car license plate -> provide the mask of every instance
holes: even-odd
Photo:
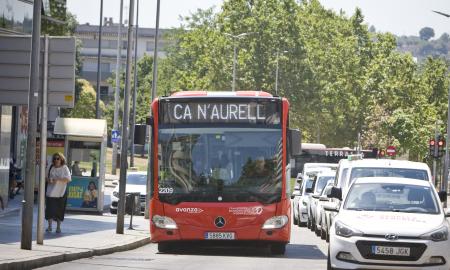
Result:
[[[380,246],[372,246],[372,253],[376,255],[396,256],[410,256],[410,248],[404,247],[398,247]]]
[[[206,232],[205,235],[205,239],[210,240],[234,240],[235,238],[235,233],[233,232]]]

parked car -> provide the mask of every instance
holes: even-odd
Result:
[[[322,193],[320,194],[316,208],[316,228],[320,233],[320,237],[324,240],[329,241],[329,237],[327,225],[325,216],[325,212],[324,207],[328,206],[330,199],[328,196],[331,194],[331,190],[333,186],[333,180],[330,180],[322,191]]]
[[[141,213],[144,213],[145,209],[146,186],[147,182],[147,172],[128,172],[127,177],[126,192],[139,192],[140,194]],[[117,209],[119,197],[119,184],[114,189],[112,193],[111,198],[110,213],[115,214],[117,213]]]
[[[311,193],[314,186],[315,179],[313,178],[308,178],[303,180],[303,184],[301,188],[301,195],[299,196],[298,203],[297,215],[298,223],[299,227],[305,227],[307,226],[308,218],[308,209],[309,193]]]
[[[314,187],[313,192],[309,194],[308,220],[309,226],[312,231],[315,231],[316,235],[320,236],[320,230],[317,230],[316,221],[316,210],[319,197],[323,189],[324,189],[328,182],[334,180],[335,175],[335,171],[331,170],[327,170],[329,171],[325,171],[318,173]]]
[[[450,216],[448,209],[445,213],[439,200],[445,201],[447,197],[447,192],[437,192],[431,182],[399,177],[367,177],[354,179],[342,203],[338,209],[327,209],[338,212],[330,230],[330,241],[328,255],[327,269],[360,269],[363,265],[364,269],[437,269],[448,270],[450,266],[450,242],[448,238],[450,224],[446,218]],[[342,200],[342,188],[334,187],[331,192],[331,197]]]
[[[291,195],[293,211],[293,221],[294,225],[298,225],[298,220],[299,222],[298,215],[298,203],[301,197],[301,182],[299,182],[295,184],[293,193]]]

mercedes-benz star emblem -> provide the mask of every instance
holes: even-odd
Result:
[[[214,222],[215,226],[219,228],[220,228],[224,227],[226,222],[224,218],[220,216],[218,217],[214,220]]]
[[[394,234],[386,234],[385,237],[386,240],[392,240],[390,241],[398,240],[398,235]]]

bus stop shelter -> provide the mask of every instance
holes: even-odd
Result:
[[[103,211],[104,197],[104,183],[106,166],[105,165],[107,141],[107,120],[99,119],[61,118],[57,118],[55,122],[54,134],[64,135],[65,141],[64,153],[66,157],[66,164],[69,168],[72,174],[72,180],[68,185],[68,190],[67,209],[71,210],[101,212]]]

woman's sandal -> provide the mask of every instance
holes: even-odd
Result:
[[[56,231],[56,233],[61,233],[61,229],[59,228],[57,228]]]
[[[50,227],[49,226],[46,230],[46,232],[52,232],[52,228]]]

